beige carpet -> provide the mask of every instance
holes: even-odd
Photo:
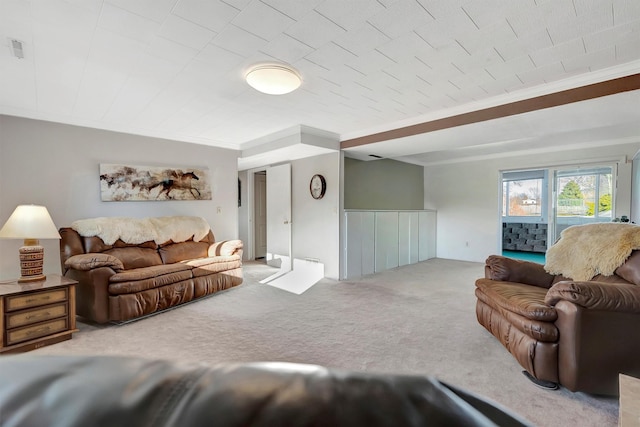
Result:
[[[550,391],[537,388],[524,377],[516,361],[475,319],[474,280],[483,274],[483,264],[438,259],[434,259],[357,280],[338,282],[324,279],[300,296],[258,282],[276,270],[259,263],[245,263],[245,283],[238,287],[158,315],[120,326],[98,326],[79,323],[80,331],[69,341],[33,351],[34,354],[94,354],[131,355],[212,364],[224,362],[281,361],[318,364],[343,369],[436,376],[440,379],[489,398],[516,412],[539,426],[617,426],[618,400],[570,392],[565,389]]]

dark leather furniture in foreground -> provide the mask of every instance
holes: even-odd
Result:
[[[244,365],[194,366],[179,365],[170,362],[120,357],[84,357],[20,355],[0,358],[0,425],[16,427],[49,427],[112,426],[123,427],[268,426],[509,426],[521,426],[530,424],[485,400],[428,377],[383,375],[334,371],[317,366],[279,363],[265,363]]]
[[[619,373],[640,377],[640,251],[633,251],[632,255],[610,276],[598,275],[587,281],[578,281],[547,273],[542,265],[493,255],[486,260],[485,277],[476,281],[476,312],[479,323],[492,333],[534,379],[559,384],[572,391],[581,391],[594,394],[617,395]]]

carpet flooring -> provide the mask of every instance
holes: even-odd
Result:
[[[474,280],[483,275],[483,265],[478,263],[434,259],[358,279],[338,282],[325,278],[302,294],[296,295],[258,282],[276,270],[258,262],[244,263],[245,282],[238,287],[157,315],[126,324],[101,326],[82,322],[72,340],[35,350],[31,354],[122,355],[166,359],[186,363],[217,364],[227,362],[279,361],[316,364],[341,369],[375,372],[434,376],[451,384],[484,396],[519,414],[538,426],[617,426],[618,399],[570,392],[562,388],[556,391],[542,390],[528,381],[515,360],[492,335],[479,325],[475,317]]]

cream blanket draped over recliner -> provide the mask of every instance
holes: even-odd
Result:
[[[599,274],[606,276],[612,276],[616,269],[624,263],[633,250],[640,249],[640,226],[633,224],[613,223],[595,223],[572,226],[562,231],[560,239],[547,250],[545,270],[551,274],[560,275],[581,281],[588,280]]]

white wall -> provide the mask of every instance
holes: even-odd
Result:
[[[249,244],[249,213],[248,209],[249,205],[247,196],[249,191],[248,178],[248,171],[241,171],[237,173],[241,183],[241,204],[238,210],[238,217],[239,225],[238,229],[239,237],[245,244]],[[249,259],[249,251],[245,250],[243,253],[243,257],[245,260]]]
[[[340,187],[339,183],[340,171],[340,152],[333,153],[292,161],[292,256],[299,259],[312,258],[320,260],[324,265],[326,277],[338,279],[339,275],[339,213]],[[312,198],[309,188],[311,177],[315,174],[320,174],[325,177],[327,188],[323,198],[317,200]]]
[[[552,152],[541,155],[508,157],[425,167],[425,209],[437,209],[437,257],[470,261],[483,262],[488,255],[497,253],[501,236],[500,211],[500,170],[535,168],[568,164],[574,164],[578,161],[590,162],[626,158],[630,160],[640,147],[640,143],[634,143],[560,152]],[[616,204],[616,216],[628,215],[631,207],[631,161],[619,163],[618,186]],[[635,194],[636,201],[640,196]]]
[[[209,223],[218,241],[238,237],[237,178],[237,151],[194,144],[72,126],[0,115],[0,221],[3,225],[18,204],[41,204],[46,205],[57,227],[67,226],[77,219],[101,216],[123,216],[138,217],[176,215],[194,215],[204,217]],[[116,163],[140,165],[208,168],[212,194],[212,201],[105,202],[100,201],[99,163]],[[15,240],[0,240],[0,279],[19,277],[18,249],[22,242]],[[58,241],[40,241],[45,248],[45,273],[60,273]]]
[[[341,152],[335,152],[291,161],[291,197],[292,209],[291,213],[292,257],[301,259],[308,258],[316,259],[324,264],[326,277],[337,279],[339,275],[339,228],[340,220],[338,212],[340,211],[340,170]],[[243,193],[242,206],[239,211],[243,222],[240,226],[240,237],[251,245],[252,214],[248,211],[254,208],[251,199],[245,203],[246,194],[251,196],[253,189],[252,179],[254,170],[249,173],[240,171],[239,175],[243,184]],[[311,177],[316,174],[322,174],[325,178],[327,187],[324,197],[318,200],[312,198],[309,189]],[[270,166],[266,166],[255,170],[265,170]],[[250,255],[248,250],[245,255]]]

